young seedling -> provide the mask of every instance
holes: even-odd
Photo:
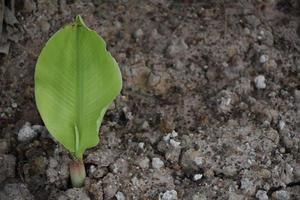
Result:
[[[37,107],[44,122],[46,127],[55,139],[71,152],[74,158],[69,167],[70,171],[71,182],[74,187],[81,187],[86,176],[85,169],[83,162],[83,154],[87,148],[95,147],[99,141],[98,133],[104,115],[107,109],[115,97],[120,93],[122,86],[122,80],[120,70],[116,61],[106,49],[105,41],[94,31],[87,27],[80,16],[77,16],[74,23],[66,26],[53,35],[46,44],[39,56],[36,66],[35,75],[35,96]]]

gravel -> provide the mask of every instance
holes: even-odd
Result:
[[[122,192],[118,191],[115,196],[117,200],[126,200],[125,196]]]
[[[259,59],[260,63],[265,63],[269,60],[269,56],[267,55],[261,55]]]
[[[193,176],[193,180],[196,181],[200,180],[203,176],[202,174],[196,174]]]
[[[258,75],[257,78],[256,76],[254,80],[256,88],[259,89],[265,89],[266,87],[266,83],[265,82],[266,80],[264,76],[262,75]]]
[[[174,190],[169,190],[165,192],[160,194],[159,199],[160,200],[175,200],[179,199],[177,197],[177,192]]]
[[[163,167],[164,167],[164,163],[160,158],[154,157],[156,158],[152,158],[152,167],[155,169],[159,169]]]
[[[268,200],[269,199],[266,191],[262,190],[258,190],[255,196],[258,200]]]
[[[32,128],[30,123],[28,122],[26,122],[19,131],[18,134],[18,141],[23,142],[25,142],[31,140],[37,136],[37,132],[33,129]]]
[[[147,156],[146,158],[141,159],[138,164],[142,169],[148,169],[149,167],[150,160]]]
[[[278,190],[280,191],[275,191],[272,195],[272,197],[276,200],[289,200],[290,198],[290,196],[288,192],[284,190]]]
[[[297,183],[300,176],[298,158],[300,140],[299,131],[300,101],[299,82],[300,62],[299,47],[297,6],[294,0],[287,4],[277,1],[272,5],[267,2],[257,2],[242,0],[240,4],[235,1],[225,6],[211,1],[203,1],[200,8],[191,1],[152,1],[132,3],[124,1],[107,2],[90,0],[84,1],[34,1],[28,0],[16,7],[15,13],[20,23],[13,26],[5,24],[1,39],[8,37],[8,41],[18,41],[7,56],[0,55],[0,104],[0,154],[18,158],[6,160],[0,169],[1,186],[0,199],[7,199],[8,193],[3,190],[6,184],[21,184],[37,199],[67,199],[76,198],[101,200],[121,198],[121,193],[128,199],[229,199],[233,200],[250,199],[269,199],[300,199]],[[119,64],[123,79],[122,95],[115,100],[106,113],[101,128],[99,145],[84,152],[84,162],[88,170],[84,189],[78,191],[70,190],[68,163],[72,156],[52,138],[42,123],[34,102],[34,63],[41,49],[52,34],[64,24],[69,24],[77,14],[81,14],[87,24],[104,38],[111,53]],[[11,194],[20,195],[20,186],[12,188]],[[256,11],[263,6],[265,15]],[[224,12],[226,16],[226,26],[224,26]]]

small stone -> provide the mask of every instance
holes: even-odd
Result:
[[[152,167],[155,169],[159,169],[163,167],[164,166],[164,162],[159,158],[152,158]]]
[[[265,77],[262,75],[258,75],[255,79],[254,81],[257,89],[265,89],[266,88]]]
[[[19,131],[18,134],[18,141],[23,142],[28,141],[32,139],[37,136],[37,134],[31,127],[30,123],[28,122],[27,121]]]
[[[133,35],[134,35],[134,38],[139,39],[137,38],[141,38],[144,34],[143,30],[141,29],[139,29],[135,31]]]
[[[170,144],[175,148],[179,148],[180,146],[180,142],[175,141],[174,139],[170,139]]]
[[[204,159],[201,157],[195,157],[194,160],[193,160],[196,165],[200,166],[204,163]]]
[[[118,191],[115,196],[117,200],[125,200],[126,199],[125,196],[122,192]]]
[[[150,159],[147,157],[143,159],[138,163],[139,165],[142,169],[146,169],[149,168]]]
[[[163,137],[163,140],[168,143],[170,139],[171,134],[170,133],[168,134],[167,135]]]
[[[279,130],[283,130],[286,124],[285,123],[283,120],[280,120],[278,125],[279,129]]]
[[[150,73],[149,77],[148,78],[148,85],[152,87],[155,87],[160,81],[161,77],[160,76],[153,73]]]
[[[265,54],[261,55],[259,61],[261,62],[259,63],[263,63],[262,64],[267,62],[269,59],[268,55],[263,55]]]
[[[247,178],[245,178],[241,180],[241,189],[246,193],[244,194],[250,195],[254,195],[255,193],[256,188],[253,182]]]
[[[278,190],[280,191],[275,191],[272,195],[273,198],[277,200],[289,200],[290,198],[290,196],[288,192],[284,190]]]
[[[148,130],[149,129],[149,125],[148,121],[144,121],[142,125],[142,129],[144,130]]]
[[[268,200],[269,199],[266,191],[262,190],[258,190],[255,197],[259,200]]]
[[[181,152],[181,148],[170,148],[172,149],[168,149],[165,153],[165,159],[170,162],[173,163],[178,163]]]
[[[232,177],[236,176],[238,171],[237,172],[237,168],[233,165],[229,165],[229,166],[224,167],[222,171],[224,175]]]
[[[200,180],[203,176],[202,174],[196,174],[193,176],[193,180],[196,181]]]
[[[93,165],[91,165],[89,169],[89,174],[93,174],[96,170],[96,167]]]
[[[204,161],[204,160],[201,156],[201,152],[193,149],[189,149],[182,154],[180,163],[182,167],[186,170],[193,171],[198,171],[201,166],[203,165]]]
[[[188,49],[188,46],[183,39],[178,39],[174,41],[173,40],[170,46],[169,46],[167,50],[168,56],[169,54],[172,58],[173,57],[179,54]]]
[[[138,146],[140,149],[144,149],[145,143],[141,142],[139,144],[138,142]]]
[[[110,164],[110,169],[113,173],[118,174],[124,175],[128,174],[128,161],[122,158],[117,159],[111,166]]]
[[[250,35],[251,32],[249,28],[245,27],[247,28],[244,28],[244,31],[246,35]]]
[[[178,136],[178,134],[174,129],[171,134],[171,137],[174,138]]]
[[[96,168],[96,170],[92,173],[92,177],[97,179],[101,178],[107,174],[108,173],[108,169],[106,167],[102,167],[100,168]]]
[[[17,108],[18,106],[18,104],[16,103],[12,103],[11,106],[13,108]]]
[[[159,200],[175,200],[179,199],[177,197],[177,192],[174,190],[167,190],[166,192],[162,193],[160,193],[159,198]]]

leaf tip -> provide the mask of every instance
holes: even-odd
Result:
[[[81,26],[86,26],[81,16],[79,15],[77,15],[75,20],[75,24]]]

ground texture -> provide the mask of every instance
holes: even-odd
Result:
[[[297,0],[275,1],[244,0],[196,1],[189,0],[175,1],[157,0],[141,1],[135,0],[105,1],[89,0],[83,1],[18,0],[6,2],[6,15],[0,17],[2,35],[0,41],[0,135],[0,200],[60,200],[159,199],[164,200],[257,199],[261,200],[274,199],[279,200],[300,199],[300,47],[300,7]],[[84,160],[87,171],[86,187],[73,190],[70,185],[68,167],[71,155],[52,139],[43,124],[35,106],[33,78],[36,60],[42,47],[52,34],[65,24],[71,23],[77,14],[81,14],[89,26],[94,29],[106,40],[109,49],[119,63],[123,76],[124,86],[121,94],[107,112],[101,130],[101,141],[98,146],[86,152]],[[4,6],[4,1],[0,1],[0,9]]]

